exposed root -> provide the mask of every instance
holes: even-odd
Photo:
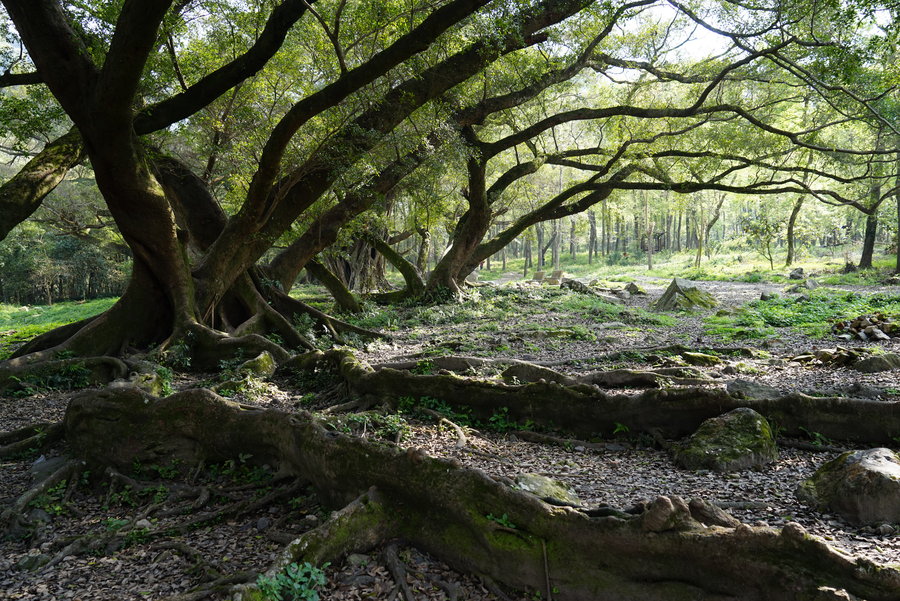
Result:
[[[307,414],[246,409],[203,390],[190,390],[158,400],[134,389],[95,392],[74,398],[67,413],[67,438],[72,448],[91,462],[116,462],[129,466],[133,460],[152,460],[161,452],[192,462],[250,453],[257,460],[312,483],[322,500],[340,506],[357,499],[332,519],[289,546],[282,560],[321,564],[353,550],[367,549],[395,536],[461,570],[485,574],[519,590],[545,589],[549,573],[559,601],[667,601],[677,598],[791,601],[800,598],[820,598],[820,587],[830,587],[872,601],[897,601],[900,588],[900,572],[847,557],[808,535],[794,523],[780,531],[741,525],[735,529],[701,525],[685,501],[660,497],[641,514],[592,518],[572,508],[554,507],[529,494],[448,461],[329,431]],[[505,513],[515,528],[499,529],[487,515]],[[344,372],[360,369],[345,357]]]
[[[30,527],[25,518],[24,513],[29,504],[37,498],[59,483],[70,478],[82,468],[83,462],[75,460],[70,460],[65,463],[41,482],[24,493],[9,507],[0,514],[0,524],[7,532]]]
[[[798,441],[800,440],[778,438],[777,443],[779,447],[788,448],[816,452],[827,452],[842,453],[851,449],[841,446],[822,444],[817,444],[814,442]]]
[[[723,389],[695,388],[650,389],[638,394],[609,394],[586,384],[566,385],[547,380],[523,384],[507,384],[442,374],[421,375],[384,367],[376,370],[345,351],[330,351],[314,357],[317,363],[330,362],[347,383],[351,393],[378,401],[409,397],[433,397],[470,410],[475,419],[488,420],[499,411],[508,412],[509,418],[520,422],[531,421],[540,424],[550,424],[578,435],[592,436],[599,432],[611,433],[617,428],[626,427],[633,433],[657,429],[667,438],[680,438],[694,432],[703,421],[739,407],[749,407],[777,422],[786,435],[802,436],[805,431],[818,432],[830,438],[851,440],[873,444],[891,444],[900,427],[900,402],[836,397],[812,397],[798,392],[768,399],[746,399],[733,396]]]
[[[631,446],[627,443],[609,443],[603,442],[597,443],[568,438],[562,438],[530,431],[523,431],[519,430],[508,433],[523,441],[541,444],[550,444],[568,449],[580,448],[600,452],[606,452],[612,450],[620,450],[625,447]]]
[[[196,588],[188,592],[164,598],[163,601],[198,601],[232,589],[235,585],[239,585],[253,581],[258,575],[254,572],[241,571],[221,577],[207,584]]]
[[[389,601],[395,599],[398,593],[401,593],[404,601],[417,601],[407,582],[407,576],[405,567],[397,554],[397,546],[394,542],[385,546],[383,552],[383,556],[385,563],[391,574],[395,583],[395,590],[388,596]]]
[[[26,391],[30,389],[51,388],[81,388],[93,385],[102,385],[128,374],[128,366],[122,360],[109,356],[58,359],[53,355],[43,358],[37,353],[25,359],[12,359],[0,365],[0,390],[8,389]]]
[[[316,528],[305,533],[291,543],[267,572],[270,575],[277,573],[291,563],[299,561],[307,561],[314,565],[321,565],[327,562],[334,562],[351,553],[368,551],[383,543],[391,534],[393,519],[386,510],[377,491],[373,488],[358,497],[342,509],[333,513],[328,520]]]
[[[13,431],[0,434],[0,459],[28,452],[41,450],[61,439],[64,434],[63,422],[32,425]]]
[[[352,333],[366,338],[390,340],[390,336],[379,332],[356,326],[329,315],[285,294],[271,287],[267,289],[269,299],[273,308],[290,320],[294,314],[307,314],[335,332]]]

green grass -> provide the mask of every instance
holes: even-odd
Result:
[[[847,274],[839,273],[846,263],[841,256],[804,256],[790,267],[783,266],[783,256],[777,257],[774,269],[770,269],[768,262],[748,249],[737,249],[704,256],[699,267],[695,267],[695,251],[665,252],[654,255],[654,269],[648,269],[645,255],[639,254],[624,258],[618,254],[598,258],[589,266],[586,253],[582,252],[573,260],[569,255],[561,256],[560,265],[566,276],[599,280],[614,284],[633,281],[637,277],[653,277],[667,279],[675,277],[705,281],[786,282],[788,273],[795,267],[801,267],[808,273],[813,272],[820,283],[831,285],[871,285],[879,283],[895,267],[895,259],[891,256],[878,257],[873,263],[875,269]],[[527,277],[523,277],[524,259],[508,259],[504,270],[500,261],[492,261],[490,270],[484,268],[478,272],[480,281],[496,280],[506,273],[515,273],[520,280],[530,280],[533,276],[535,269],[529,269]],[[549,265],[543,269],[548,276],[554,269]]]
[[[0,304],[0,360],[6,359],[21,344],[34,337],[57,327],[81,320],[102,313],[116,302],[117,298],[104,298],[85,301],[62,302],[54,305],[39,305],[24,307]]]
[[[790,328],[812,337],[823,338],[830,336],[832,324],[836,321],[850,319],[861,315],[881,312],[890,315],[900,315],[900,294],[886,293],[863,294],[851,292],[823,289],[818,289],[808,294],[808,301],[792,297],[776,297],[766,301],[759,300],[749,303],[733,314],[712,316],[706,319],[706,332],[727,339],[761,338],[775,336],[775,328]]]

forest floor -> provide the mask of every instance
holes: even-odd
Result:
[[[393,341],[365,344],[357,352],[372,364],[414,360],[425,371],[434,356],[448,355],[522,359],[549,365],[566,374],[669,362],[663,349],[676,344],[718,354],[722,363],[701,368],[718,388],[737,378],[764,383],[782,390],[896,400],[900,395],[900,371],[864,375],[849,369],[792,361],[795,356],[839,344],[820,324],[874,306],[900,314],[900,292],[892,288],[853,287],[808,293],[817,317],[791,312],[799,293],[786,293],[784,284],[721,282],[698,283],[720,300],[717,309],[679,314],[656,314],[648,308],[669,281],[638,278],[647,292],[613,308],[589,295],[514,282],[477,289],[467,301],[459,304],[374,310],[359,323],[388,331]],[[0,599],[77,600],[198,599],[189,591],[209,581],[247,578],[267,568],[290,539],[324,521],[329,514],[302,485],[276,496],[279,487],[266,472],[237,461],[210,467],[190,484],[207,489],[209,499],[192,514],[203,518],[186,531],[171,532],[185,517],[157,511],[172,500],[177,484],[157,465],[154,488],[142,490],[125,486],[55,488],[31,503],[30,517],[42,525],[23,539],[0,542]],[[522,426],[499,417],[490,424],[461,424],[468,440],[462,447],[455,432],[412,412],[396,415],[372,413],[328,416],[331,427],[351,434],[400,440],[401,447],[417,447],[434,456],[455,457],[465,465],[511,479],[523,472],[541,473],[571,485],[587,508],[603,504],[623,508],[665,493],[716,501],[745,523],[777,527],[794,520],[839,549],[883,563],[900,563],[900,524],[859,528],[804,506],[793,497],[796,486],[843,446],[811,431],[807,441],[785,441],[779,461],[762,470],[722,474],[682,470],[646,437],[625,431],[596,433],[606,443],[601,451],[577,444],[561,446],[530,443],[511,433]],[[456,572],[413,549],[400,547],[398,557],[416,599],[535,599],[541,596],[505,593],[490,582]],[[323,599],[400,599],[391,564],[380,550],[325,568],[327,583],[320,591]],[[238,401],[289,411],[323,409],[322,383],[275,378],[237,394]],[[0,431],[61,419],[71,393],[44,391],[26,397],[0,397]],[[31,485],[32,477],[66,450],[59,444],[38,458],[30,455],[0,461],[0,511]],[[114,545],[85,554],[67,554],[68,543],[85,534],[116,541]],[[216,380],[217,374],[175,376],[176,390]],[[878,349],[898,351],[900,338],[877,344]],[[779,295],[766,306],[755,303],[762,293]],[[56,563],[37,569],[27,569],[38,558]],[[750,355],[730,353],[728,349],[751,349]],[[867,298],[880,292],[878,303]]]

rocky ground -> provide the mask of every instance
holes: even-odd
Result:
[[[266,475],[237,463],[199,474],[186,491],[184,503],[195,502],[188,492],[206,490],[209,499],[189,515],[208,515],[210,519],[178,532],[166,532],[183,524],[186,517],[148,509],[163,501],[161,490],[126,494],[126,485],[54,490],[33,502],[30,517],[43,525],[28,538],[0,542],[0,599],[198,599],[190,591],[203,583],[239,581],[267,568],[287,540],[327,519],[327,511],[300,485],[289,488],[283,497],[264,503],[259,500],[282,489]],[[464,426],[467,442],[461,446],[455,429],[411,417],[401,445],[417,447],[435,456],[452,456],[472,467],[505,477],[533,471],[569,483],[587,507],[605,504],[622,508],[663,493],[705,498],[726,507],[743,522],[777,527],[794,520],[840,549],[883,563],[900,563],[900,537],[891,523],[858,529],[835,517],[810,510],[793,497],[796,485],[837,452],[782,447],[779,461],[764,470],[724,474],[682,471],[650,441],[621,431],[600,450],[577,444],[560,446],[530,443],[510,432],[481,432]],[[499,323],[494,312],[458,314],[447,308],[419,314],[416,327],[395,329],[393,342],[369,345],[362,355],[372,363],[429,358],[434,352],[517,358],[552,364],[557,371],[572,372],[638,365],[625,359],[603,360],[611,351],[644,349],[676,345],[729,347],[704,333],[702,314],[681,315],[673,327],[627,323],[549,305],[542,311],[539,298],[530,309]],[[327,567],[322,599],[397,599],[406,594],[395,583],[406,579],[414,599],[532,599],[503,592],[492,583],[457,573],[417,551],[400,546],[349,558],[343,565]],[[755,357],[730,358],[723,364],[703,368],[719,387],[734,379],[749,379],[787,390],[864,390],[876,398],[893,398],[900,389],[900,371],[872,374],[790,361],[795,355],[835,344],[786,330]],[[22,398],[0,398],[0,431],[61,419],[70,393],[44,393]],[[43,455],[2,459],[0,474],[0,509],[11,504],[65,447],[59,445]],[[317,403],[314,396],[286,381],[277,381],[240,400],[290,411]],[[784,285],[713,282],[700,284],[728,308],[756,299],[763,293],[782,292]],[[99,539],[119,529],[116,546],[81,554],[67,545],[86,532]],[[649,294],[627,299],[629,309],[645,308],[666,282],[642,281]],[[347,429],[361,435],[379,436],[384,434],[349,424]],[[178,388],[197,384],[195,377],[175,382]],[[894,339],[879,346],[895,350],[900,343]],[[31,570],[34,564],[49,560],[53,565]],[[172,481],[164,492],[169,495],[180,486]]]

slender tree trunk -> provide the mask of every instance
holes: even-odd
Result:
[[[552,252],[552,262],[554,270],[560,270],[560,261],[561,231],[559,220],[554,220],[553,223]]]
[[[570,256],[574,263],[576,259],[577,250],[576,227],[575,217],[573,215],[570,219]]]
[[[536,225],[535,230],[536,231],[537,243],[538,261],[537,270],[544,270],[544,255],[545,247],[543,243],[545,230],[543,223]]]
[[[791,266],[795,258],[795,227],[798,216],[804,201],[805,196],[799,195],[793,206],[787,225],[786,237],[787,249],[787,254],[785,266]]]
[[[897,227],[896,250],[895,259],[896,257],[895,273],[900,274],[900,151],[898,151],[895,156],[895,197],[897,205]]]
[[[858,267],[860,269],[870,269],[873,265],[873,258],[877,229],[877,205],[870,213],[866,215],[865,230],[863,240],[863,246],[861,256]],[[879,190],[880,193],[880,186],[878,186]]]
[[[594,211],[590,210],[588,213],[589,225],[590,229],[588,245],[588,264],[592,264],[593,255],[596,254],[597,240],[597,229],[596,216]]]

